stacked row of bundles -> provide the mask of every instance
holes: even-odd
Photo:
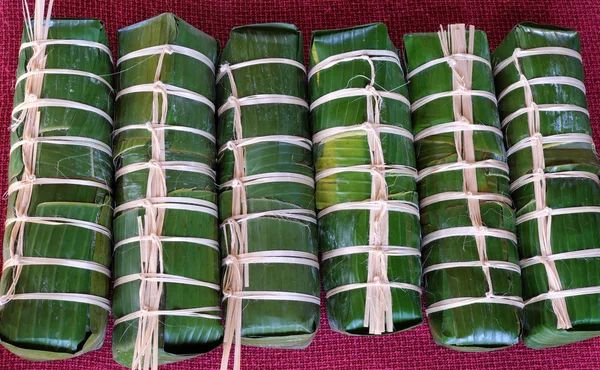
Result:
[[[222,369],[241,367],[241,345],[302,349],[311,343],[319,326],[321,273],[329,322],[334,330],[351,335],[377,335],[407,330],[422,323],[421,294],[423,287],[429,326],[436,343],[461,351],[487,351],[515,345],[522,336],[526,345],[537,348],[567,344],[600,335],[600,250],[593,247],[600,231],[600,167],[591,134],[577,32],[550,26],[519,24],[490,56],[486,33],[458,23],[436,33],[405,35],[405,64],[381,23],[313,33],[308,70],[304,67],[302,35],[294,25],[264,24],[234,28],[222,53],[219,42],[171,14],[164,14],[118,31],[118,59],[113,61],[103,23],[95,20],[50,20],[51,7],[38,0],[31,21],[28,12],[20,51],[11,128],[8,201],[0,300],[0,343],[22,358],[39,361],[73,357],[101,347],[111,310],[114,317],[113,354],[116,362],[134,369],[150,369],[205,353],[223,344]],[[114,287],[112,305],[108,299],[111,277]]]

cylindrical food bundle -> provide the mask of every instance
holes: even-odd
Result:
[[[493,54],[494,73],[511,177],[511,190],[517,213],[517,222],[525,304],[524,327],[524,343],[533,348],[551,347],[574,342],[600,335],[600,249],[597,245],[600,238],[600,183],[598,176],[600,168],[592,137],[584,84],[579,35],[574,31],[553,26],[524,23],[516,26]]]
[[[20,50],[12,118],[7,219],[3,255],[4,261],[0,292],[0,340],[3,345],[18,356],[31,360],[49,360],[70,358],[98,348],[103,344],[110,306],[108,299],[111,260],[112,170],[111,137],[114,94],[111,84],[112,60],[104,25],[98,20],[60,20],[45,18],[43,1],[37,1],[33,20],[27,19]]]
[[[397,51],[389,38],[385,24],[377,23],[347,29],[318,31],[313,34],[309,75],[311,98],[311,115],[316,176],[316,194],[324,283],[327,299],[327,311],[330,325],[334,330],[351,334],[378,334],[401,331],[422,323],[421,303],[420,232],[414,149],[407,88]]]
[[[302,36],[295,26],[284,24],[263,24],[240,27],[232,30],[229,41],[220,58],[220,69],[217,75],[218,113],[219,210],[221,221],[221,243],[224,271],[223,284],[225,319],[224,353],[222,367],[226,369],[231,348],[235,341],[234,368],[239,369],[241,344],[277,348],[303,348],[312,341],[319,323],[319,271],[313,173],[306,93],[306,74],[303,64]]]
[[[520,271],[515,232],[515,217],[510,197],[508,169],[498,115],[487,38],[484,32],[458,23],[436,33],[412,34],[404,36],[410,90],[412,118],[415,136],[421,216],[423,269],[428,320],[433,337],[437,343],[459,350],[470,351],[484,351],[506,347],[517,343],[520,335],[522,307]]]
[[[119,363],[136,369],[185,359],[211,350],[221,343],[223,332],[220,309],[220,263],[218,243],[218,219],[214,167],[216,162],[214,65],[219,49],[218,41],[196,29],[172,14],[167,13],[119,30],[118,91],[116,98],[114,144],[116,203],[114,219],[115,240],[114,251],[114,286],[113,309],[115,324],[113,335],[113,356]]]

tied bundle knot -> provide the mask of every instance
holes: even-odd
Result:
[[[10,298],[8,295],[4,295],[0,296],[0,307],[1,307],[9,303],[11,299]]]
[[[234,178],[231,182],[231,187],[234,188],[240,188],[244,186],[244,182],[240,179],[238,178]]]
[[[239,261],[238,256],[231,254],[229,254],[229,255],[225,257],[223,261],[226,266],[237,265],[239,265]]]
[[[232,95],[230,95],[227,100],[228,100],[228,102],[236,107],[236,109],[238,109],[240,108],[240,104],[239,100],[236,96]]]
[[[153,87],[155,92],[167,93],[166,92],[166,85],[161,81],[155,81]]]
[[[148,199],[144,199],[141,203],[142,207],[145,208],[149,208],[153,207],[153,203]]]
[[[154,232],[151,232],[149,236],[153,244],[157,245],[161,245],[161,241],[159,236]]]
[[[24,173],[23,178],[21,181],[26,184],[33,184],[36,180],[37,178],[35,174],[28,173],[30,174],[25,174]]]
[[[458,62],[454,56],[448,56],[447,63],[449,66],[449,67],[453,69],[458,63]]]
[[[512,54],[512,58],[515,63],[518,63],[518,60],[520,56],[522,50],[519,48],[515,48]]]
[[[223,294],[225,300],[226,299],[234,298],[234,294],[232,289],[230,288],[223,290]]]
[[[162,169],[161,162],[155,159],[151,159],[147,162],[149,167],[155,169]]]
[[[38,96],[37,95],[32,93],[27,93],[25,97],[25,102],[29,103],[34,102],[38,100]]]
[[[231,70],[229,63],[225,63],[220,66],[219,71],[221,73],[226,73]]]
[[[237,144],[233,141],[228,141],[226,144],[226,148],[229,150],[234,151],[238,148]]]

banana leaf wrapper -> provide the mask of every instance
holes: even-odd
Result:
[[[507,304],[477,303],[432,313],[428,315],[430,330],[436,343],[461,351],[489,351],[517,344],[521,330],[521,308]],[[424,286],[427,306],[445,300],[462,297],[485,297],[488,286],[482,267],[451,267],[424,273]],[[479,261],[475,236],[453,236],[436,240],[422,247],[422,257],[423,269],[437,264],[454,262]],[[466,198],[437,202],[421,208],[421,224],[423,238],[433,232],[448,228],[472,226]],[[415,147],[419,172],[436,165],[458,162],[453,132],[429,136],[416,142]],[[431,94],[453,90],[452,71],[447,63],[440,63],[413,76],[409,82],[411,103]],[[405,34],[406,59],[409,72],[430,61],[444,56],[437,33]],[[427,103],[413,112],[412,119],[415,136],[427,128],[455,120],[453,108],[452,97],[443,97]],[[463,192],[463,170],[433,173],[417,183],[420,199],[444,192]],[[515,232],[515,215],[510,205],[502,202],[480,200],[480,207],[483,223],[485,227]],[[491,160],[505,161],[505,152],[502,137],[492,132],[474,130],[473,139],[476,161]],[[510,196],[508,174],[496,168],[478,168],[476,174],[478,191]],[[490,268],[493,294],[497,296],[521,296],[521,281],[519,273],[510,270]],[[519,259],[516,244],[508,239],[486,236],[487,256],[489,261],[503,261],[518,264]],[[473,123],[500,128],[496,104],[487,98],[472,95]],[[481,90],[494,93],[493,77],[490,67],[480,62],[473,62],[472,90]],[[474,54],[489,61],[490,57],[487,38],[484,32],[476,31]]]
[[[100,348],[104,339],[109,311],[96,305],[67,301],[30,299],[10,301],[0,308],[0,340],[2,345],[20,357],[35,361],[66,359]],[[110,268],[111,262],[111,240],[107,235],[84,228],[67,225],[53,225],[26,223],[22,236],[24,245],[23,257],[59,258],[94,262]],[[108,190],[97,187],[69,184],[34,185],[27,216],[36,217],[59,217],[91,222],[110,229],[112,213],[112,197]],[[38,179],[49,178],[85,180],[112,187],[112,158],[107,152],[84,146],[37,143],[35,174]],[[110,278],[102,273],[79,268],[53,265],[24,265],[16,287],[16,293],[77,293],[108,298]],[[110,147],[111,123],[99,114],[74,108],[40,107],[39,137],[81,137],[97,140]],[[68,74],[44,74],[40,98],[62,99],[90,105],[112,116],[114,96],[109,86],[92,77]],[[112,63],[108,54],[97,48],[57,44],[46,46],[46,69],[69,69],[93,73],[111,82]],[[47,39],[87,40],[109,46],[104,24],[98,20],[70,19],[52,19]],[[22,179],[24,168],[21,147],[17,147],[11,154],[8,173],[9,185]],[[24,48],[19,55],[17,77],[22,76],[33,53],[31,48]],[[0,295],[4,295],[12,283],[14,266],[4,269],[0,286]],[[14,107],[25,101],[25,82],[24,78],[15,87]],[[18,190],[8,196],[7,219],[16,217],[15,208]],[[8,244],[14,223],[5,228],[3,256],[5,262],[10,258]],[[11,133],[11,146],[23,139],[24,123]],[[27,43],[29,39],[24,31],[22,42]]]
[[[360,50],[385,50],[397,53],[384,24],[377,23],[345,29],[318,31],[313,33],[310,64],[311,68],[326,58],[339,54]],[[345,210],[329,213],[319,219],[319,239],[322,253],[352,246],[369,245],[370,219],[370,210]],[[316,205],[318,212],[339,203],[371,201],[372,174],[363,172],[343,172],[318,180],[316,186]],[[371,154],[365,131],[353,136],[342,136],[319,144],[315,143],[313,152],[316,172],[337,168],[360,165],[371,165]],[[345,88],[364,88],[370,81],[371,72],[370,65],[364,60],[352,60],[335,65],[314,74],[310,80],[311,102],[327,94]],[[366,292],[367,287],[338,293],[326,300],[329,324],[335,330],[346,334],[369,335],[369,328],[364,326]],[[311,112],[313,134],[329,128],[359,125],[367,121],[367,106],[366,97],[349,97],[336,99],[318,106]],[[368,252],[330,258],[322,261],[323,281],[325,291],[349,284],[368,283]],[[393,321],[393,332],[402,331],[418,325],[422,322],[421,297],[419,292],[407,289],[391,288]],[[420,245],[420,227],[418,217],[407,213],[389,211],[389,245],[407,246],[418,250]],[[413,142],[408,137],[381,132],[380,137],[386,165],[401,165],[416,168]],[[388,256],[388,278],[390,282],[406,283],[419,286],[421,281],[420,259],[418,255],[408,256]],[[408,90],[402,69],[395,63],[373,60],[376,73],[376,89],[396,92],[408,98]],[[418,200],[415,177],[387,172],[386,177],[388,199],[408,202],[418,209]],[[399,101],[384,98],[381,107],[381,124],[394,125],[412,131],[409,106]]]
[[[218,41],[196,29],[172,14],[167,13],[119,30],[119,57],[147,47],[169,44],[188,48],[204,54],[212,63],[216,62],[219,46]],[[223,329],[221,321],[207,318],[165,315],[160,317],[158,357],[161,364],[187,359],[214,349],[222,342]],[[165,273],[220,285],[220,260],[218,251],[207,246],[188,242],[172,241],[162,243]],[[160,78],[163,83],[186,89],[202,95],[214,102],[215,95],[213,71],[199,60],[177,53],[164,55]],[[202,135],[174,130],[165,130],[165,160],[201,163],[214,168],[216,161],[215,143]],[[207,213],[178,209],[166,209],[162,232],[164,236],[201,238],[218,241],[217,218]],[[167,125],[194,128],[216,136],[214,113],[206,104],[176,95],[168,95]],[[220,292],[207,287],[164,282],[159,310],[193,309],[220,305]],[[167,197],[184,197],[216,203],[217,199],[214,180],[206,174],[170,169],[166,171]],[[114,137],[114,159],[117,169],[131,164],[148,162],[151,158],[152,138],[147,129],[121,131]],[[152,91],[121,95],[116,102],[115,115],[115,129],[152,122]],[[153,83],[160,54],[124,60],[119,66],[118,83],[119,90],[140,84]],[[113,355],[115,360],[125,366],[131,366],[137,332],[138,319],[116,324],[113,333]],[[129,202],[146,198],[149,169],[124,174],[116,180],[116,206]],[[114,287],[113,312],[115,320],[140,309],[139,289],[141,284],[139,280]],[[140,273],[140,241],[124,245],[114,250],[114,278]],[[138,217],[145,214],[144,208],[135,208],[116,213],[114,219],[115,243],[138,235]],[[160,93],[158,107],[163,106]]]
[[[600,294],[594,294],[565,297],[571,329],[557,329],[557,318],[550,300],[544,300],[526,305],[524,312],[524,327],[523,338],[526,345],[533,348],[553,347],[579,341],[600,335]],[[580,52],[580,38],[576,31],[549,25],[522,23],[515,27],[493,53],[492,59],[495,66],[512,55],[516,48],[523,50],[544,47],[561,47]],[[550,245],[553,254],[579,251],[596,248],[600,235],[600,213],[577,213],[552,216]],[[600,168],[595,150],[591,143],[556,143],[544,144],[545,174],[553,174],[568,171],[581,171],[597,175]],[[600,186],[596,181],[585,178],[571,177],[567,178],[547,178],[546,183],[546,205],[553,209],[600,205]],[[583,82],[584,75],[581,61],[570,55],[547,55],[520,56],[519,64],[524,76],[528,79],[555,76],[569,77]],[[563,290],[600,286],[600,257],[588,257],[559,260],[554,261]],[[578,133],[592,135],[588,114],[579,111],[540,111],[540,133],[544,136]],[[533,99],[536,104],[568,104],[587,109],[585,92],[570,85],[541,84],[531,86]],[[522,268],[523,298],[526,300],[549,291],[548,275],[542,263]],[[542,255],[536,219],[517,225],[520,257],[524,259]],[[531,147],[516,152],[508,157],[512,182],[524,175],[532,173],[533,167]],[[527,113],[515,118],[503,128],[507,148],[528,137],[529,133]],[[530,183],[513,191],[517,217],[536,210],[534,184]],[[499,101],[499,111],[502,119],[519,109],[526,106],[523,88],[518,88],[509,93]],[[495,76],[496,90],[499,94],[511,84],[519,81],[520,75],[512,62]]]
[[[303,348],[310,344],[318,328],[320,312],[319,306],[313,303],[283,300],[277,301],[243,299],[241,335],[243,345],[280,348]],[[294,25],[273,23],[246,26],[234,28],[220,58],[220,64],[234,64],[264,58],[283,58],[303,62],[302,35]],[[308,252],[314,255],[318,253],[316,224],[310,222],[276,217],[261,217],[247,221],[248,233],[248,252],[279,250]],[[288,135],[310,139],[308,108],[297,105],[276,103],[241,106],[241,122],[244,138],[274,135]],[[306,100],[306,74],[297,67],[285,64],[270,63],[243,67],[232,71],[239,98],[260,94],[279,94],[293,96]],[[319,271],[315,267],[297,264],[267,263],[249,264],[249,286],[242,291],[269,291],[301,293],[318,297],[320,292]],[[311,151],[293,144],[269,141],[245,146],[245,176],[274,172],[285,172],[313,177],[313,172]],[[246,186],[247,214],[276,210],[295,209],[314,210],[314,189],[304,184],[289,182],[272,182]],[[217,144],[219,148],[234,139],[234,109],[228,109],[219,117]],[[231,150],[226,150],[218,155],[218,183],[222,184],[233,179],[234,156]],[[219,195],[219,210],[222,221],[232,216],[232,188],[222,186]],[[226,74],[217,84],[218,107],[222,106],[232,94],[229,78]],[[232,237],[229,228],[221,228],[221,246],[223,259],[227,256]],[[224,300],[224,312],[228,301]]]

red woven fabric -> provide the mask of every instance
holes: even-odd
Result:
[[[600,145],[600,45],[597,34],[600,23],[600,0],[454,0],[351,1],[347,0],[318,1],[314,0],[242,0],[230,2],[226,0],[94,0],[55,0],[53,17],[98,18],[105,21],[113,47],[116,51],[116,30],[167,11],[173,12],[205,32],[226,42],[231,28],[244,24],[268,22],[286,22],[298,25],[304,34],[307,54],[312,30],[345,27],[378,21],[386,23],[397,47],[402,47],[402,35],[406,33],[436,31],[440,24],[466,22],[486,31],[493,49],[517,22],[528,21],[554,24],[576,29],[581,33],[589,106],[596,145]],[[242,359],[244,369],[394,369],[414,368],[441,369],[509,368],[530,369],[600,369],[600,338],[555,349],[529,350],[521,344],[507,350],[480,354],[458,353],[434,344],[426,324],[405,333],[374,338],[344,336],[330,330],[323,310],[320,330],[311,347],[301,351],[243,348]],[[0,62],[0,117],[4,128],[10,124],[18,51],[23,22],[20,0],[0,0],[1,33]],[[77,370],[124,369],[111,359],[110,328],[104,348],[76,359],[57,362],[33,363],[21,360],[0,346],[0,370]],[[218,350],[195,359],[161,367],[165,370],[218,369],[222,350]],[[3,128],[0,132],[0,193],[6,192],[9,143],[9,130]],[[0,203],[0,221],[4,222],[5,198]]]

